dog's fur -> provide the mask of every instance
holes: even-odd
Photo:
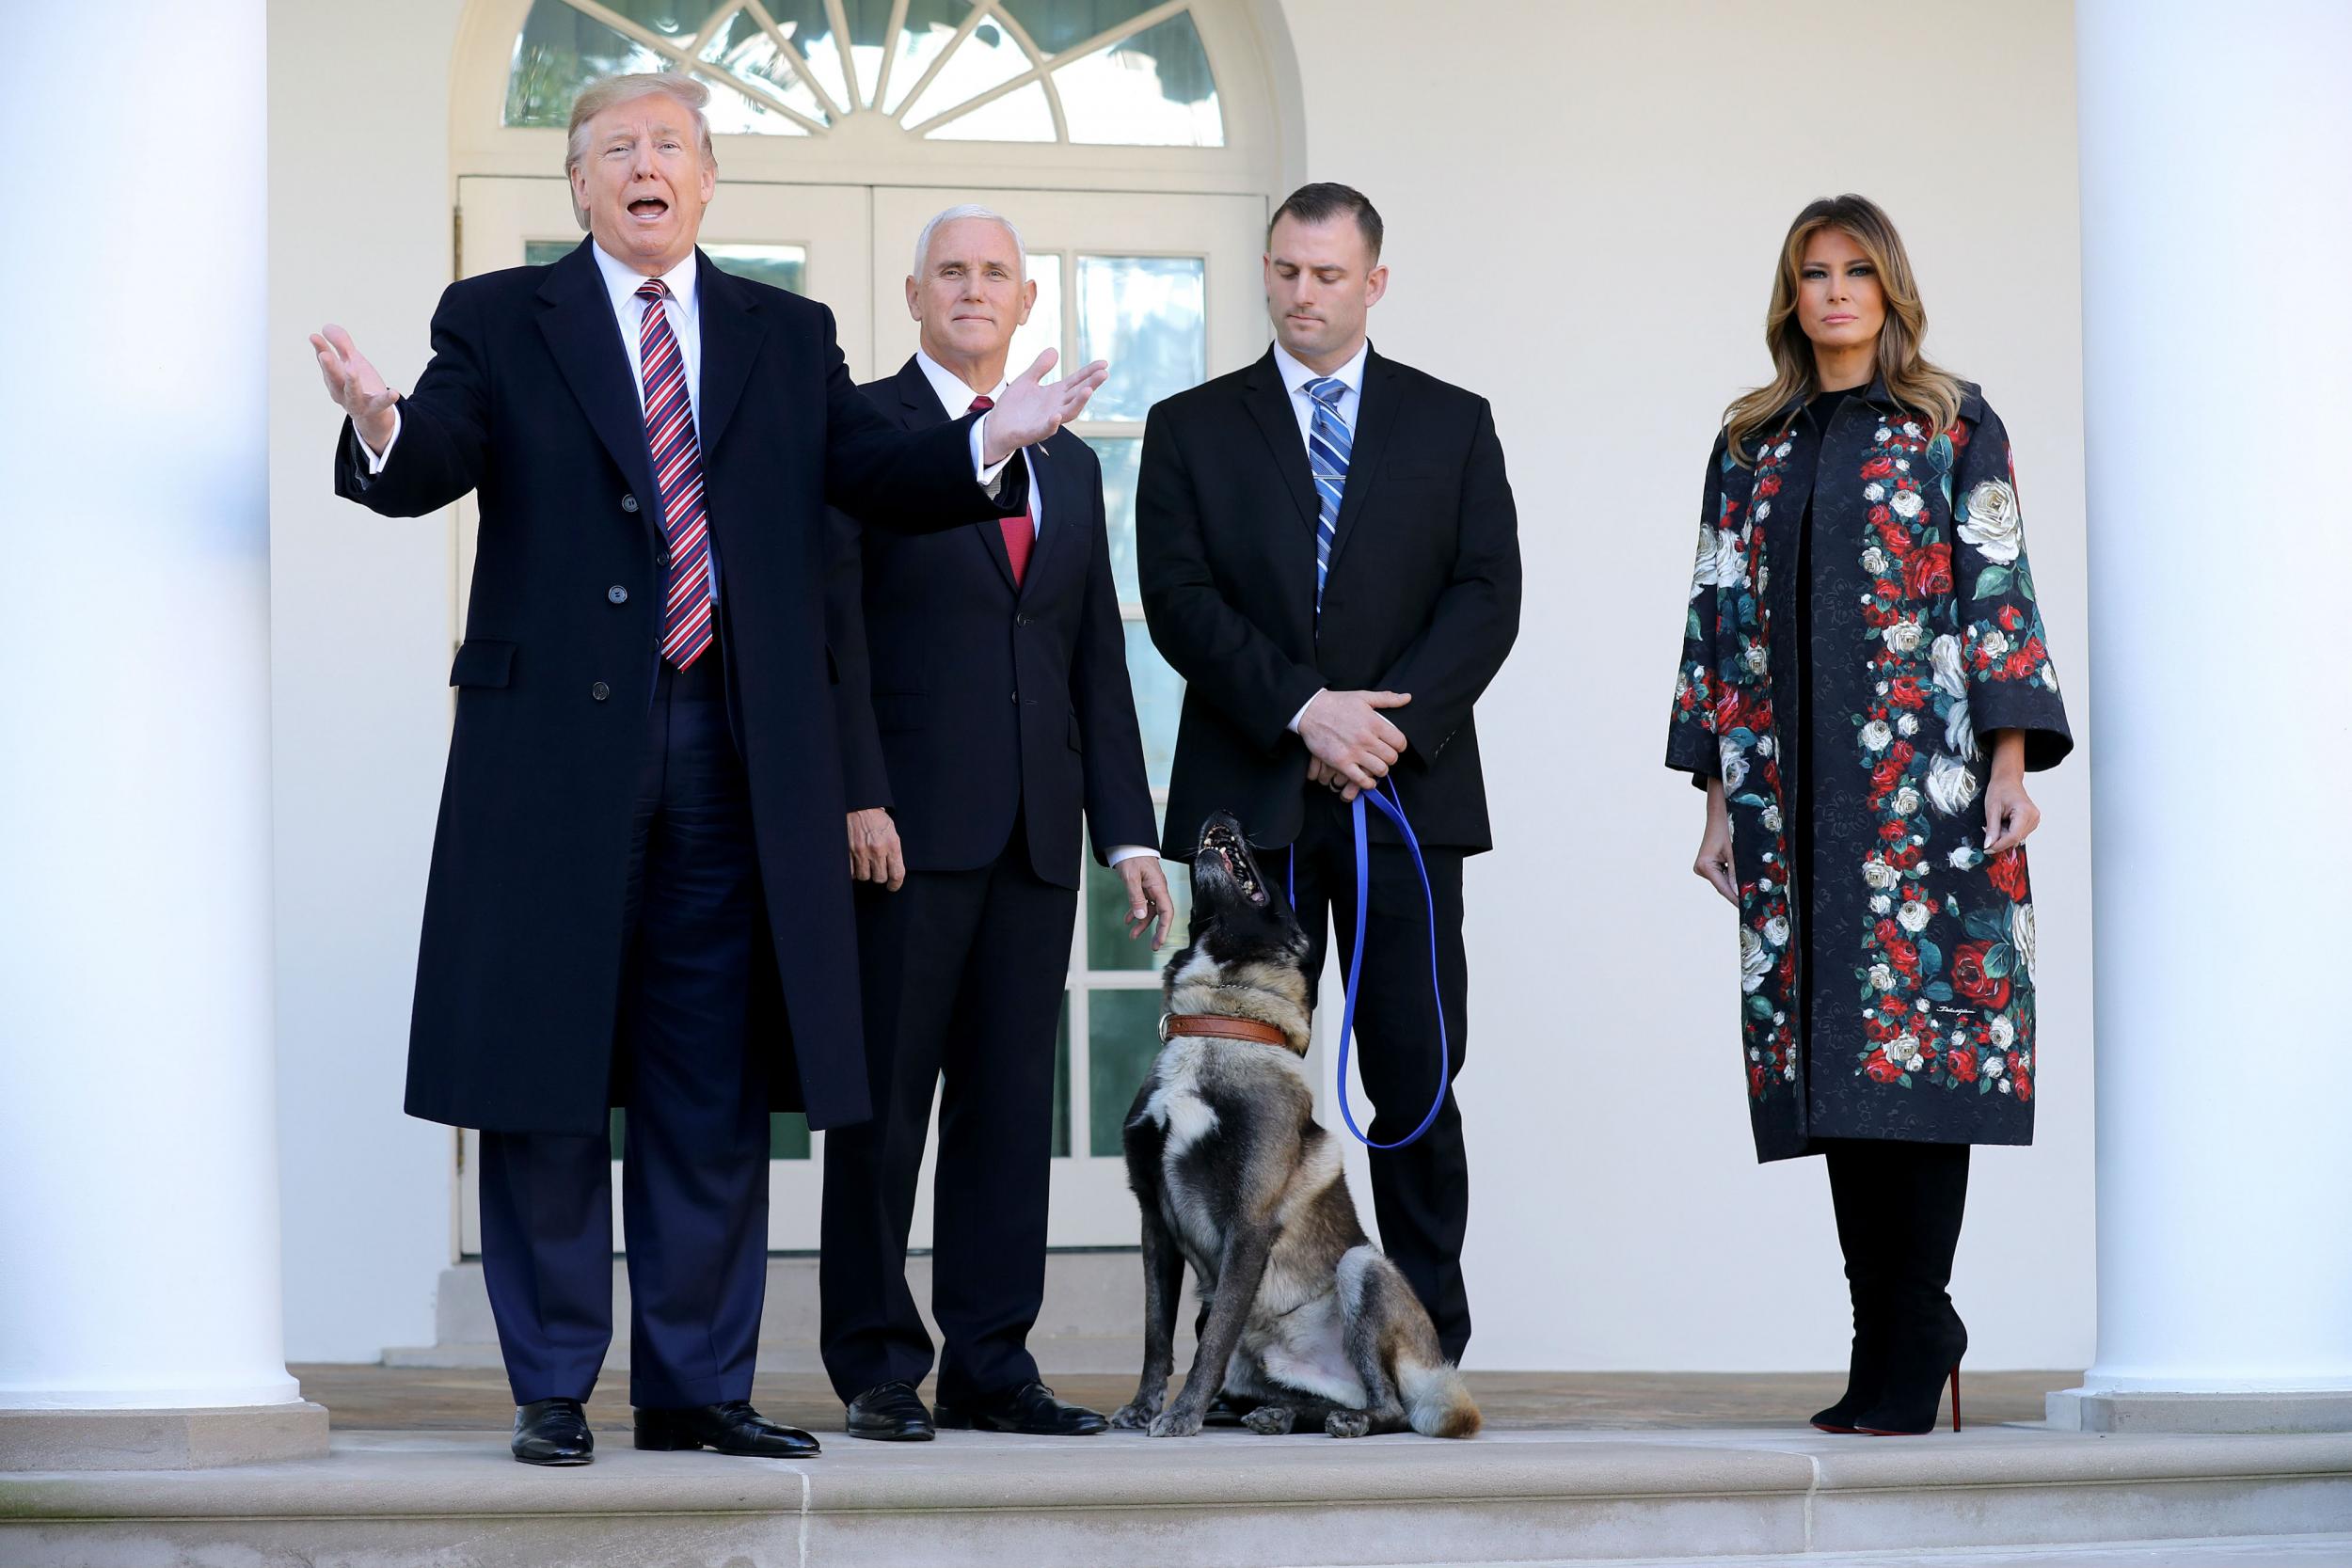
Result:
[[[1255,1020],[1282,1031],[1284,1046],[1181,1036],[1165,1043],[1123,1125],[1129,1180],[1141,1207],[1147,1353],[1136,1394],[1110,1424],[1160,1436],[1194,1434],[1219,1386],[1241,1402],[1257,1402],[1243,1423],[1263,1434],[1320,1424],[1333,1437],[1412,1430],[1429,1436],[1470,1437],[1482,1422],[1456,1369],[1444,1358],[1427,1313],[1400,1272],[1367,1239],[1345,1187],[1338,1145],[1312,1117],[1312,1094],[1302,1067],[1311,1029],[1306,936],[1282,896],[1266,885],[1237,822],[1222,813],[1204,825],[1192,866],[1191,942],[1167,964],[1163,989],[1168,1012]],[[1191,1263],[1206,1313],[1196,1359],[1176,1400],[1164,1407],[1184,1267]]]

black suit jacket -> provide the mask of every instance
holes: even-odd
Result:
[[[1109,558],[1099,461],[1082,439],[1066,431],[1027,451],[1030,482],[1043,498],[1042,526],[1017,590],[999,522],[991,519],[920,537],[872,532],[835,514],[834,583],[828,596],[829,640],[838,655],[847,796],[850,808],[891,806],[911,870],[971,870],[994,862],[1020,815],[1035,875],[1056,886],[1079,887],[1082,810],[1099,861],[1119,845],[1152,846],[1156,834]],[[950,418],[917,362],[911,358],[898,374],[862,388],[886,417],[908,431],[930,431]]]
[[[1317,689],[1387,689],[1412,695],[1411,705],[1387,713],[1410,743],[1393,776],[1420,839],[1473,851],[1492,847],[1472,710],[1516,639],[1521,583],[1515,505],[1486,401],[1372,352],[1367,357],[1318,631],[1314,601],[1318,503],[1295,413],[1270,352],[1255,364],[1161,402],[1149,414],[1138,484],[1137,521],[1142,594],[1154,643],[1187,683],[1167,816],[1167,852],[1188,858],[1202,820],[1217,808],[1235,811],[1259,845],[1288,845],[1299,832],[1309,752],[1286,724]],[[1373,814],[1374,833],[1394,838],[1384,817]]]
[[[450,680],[460,689],[424,910],[411,1035],[407,1111],[429,1119],[501,1131],[591,1133],[606,1126],[622,952],[624,864],[658,657],[666,553],[638,395],[606,287],[586,241],[558,262],[466,278],[446,290],[432,324],[433,359],[401,407],[402,431],[382,474],[371,477],[347,421],[337,451],[336,491],[387,515],[422,515],[475,490],[482,515],[468,621]],[[700,259],[700,431],[708,516],[722,571],[721,626],[735,725],[746,767],[772,949],[757,1032],[798,1062],[772,1074],[781,1104],[799,1099],[820,1128],[868,1115],[860,1016],[835,712],[823,632],[829,501],[900,526],[941,526],[999,511],[972,475],[966,424],[909,436],[856,394],[823,306],[722,272]],[[1010,469],[1002,505],[1025,512],[1025,483]]]

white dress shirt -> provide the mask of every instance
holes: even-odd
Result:
[[[1308,383],[1322,378],[1320,373],[1295,357],[1278,341],[1272,346],[1276,366],[1283,381],[1298,424],[1302,450],[1308,448],[1315,401],[1306,389]],[[1351,432],[1355,429],[1360,399],[1360,388],[1369,350],[1368,339],[1348,361],[1332,373],[1346,388],[1333,410]],[[1295,734],[1314,697],[1311,697],[1290,720],[1287,728]]]
[[[994,388],[983,392],[973,388],[918,347],[915,361],[951,419],[962,417],[976,396],[988,396],[993,402],[1001,398],[1009,380],[1001,376]],[[1034,537],[1041,536],[1045,495],[1033,467],[1029,469],[1029,515]],[[1124,845],[1110,847],[1105,853],[1106,862],[1113,867],[1129,859],[1145,855],[1156,856],[1156,849],[1141,846]],[[1021,454],[1025,467],[1025,451]]]

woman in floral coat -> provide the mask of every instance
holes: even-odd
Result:
[[[1743,1063],[1759,1159],[1825,1153],[1856,1327],[1848,1391],[1814,1421],[1825,1430],[1918,1433],[1933,1427],[1946,1374],[1956,1379],[1967,1335],[1946,1292],[1963,1212],[1970,1145],[2030,1143],[2037,1067],[2034,918],[2023,843],[2039,821],[2023,774],[2056,764],[2072,747],[2023,541],[2007,432],[1976,390],[1923,358],[1924,313],[1899,237],[1875,205],[1849,195],[1807,206],[1785,240],[1766,328],[1776,377],[1731,405],[1710,457],[1667,760],[1707,789],[1707,827],[1696,870],[1740,909]]]

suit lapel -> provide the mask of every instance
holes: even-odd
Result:
[[[752,293],[698,250],[696,286],[702,341],[699,436],[707,471],[742,392],[766,337],[767,325]]]
[[[590,248],[593,241],[586,241],[550,267],[538,293],[544,305],[539,325],[560,370],[593,428],[643,503],[640,515],[658,528],[658,494],[652,483],[642,402],[630,380],[628,362],[612,303]]]
[[[1291,400],[1270,351],[1252,367],[1245,382],[1244,403],[1268,444],[1269,455],[1285,479],[1295,503],[1311,535],[1319,520],[1319,506],[1305,446]]]
[[[1392,365],[1375,353],[1368,352],[1359,395],[1349,465],[1331,549],[1331,564],[1335,566],[1376,482],[1390,444],[1388,437],[1395,423],[1403,393],[1402,379]]]
[[[911,356],[898,376],[904,427],[910,430],[925,430],[961,416],[964,410],[947,411],[917,359]],[[972,525],[969,531],[985,556],[992,561],[1009,591],[1019,592],[999,526],[993,520]]]

